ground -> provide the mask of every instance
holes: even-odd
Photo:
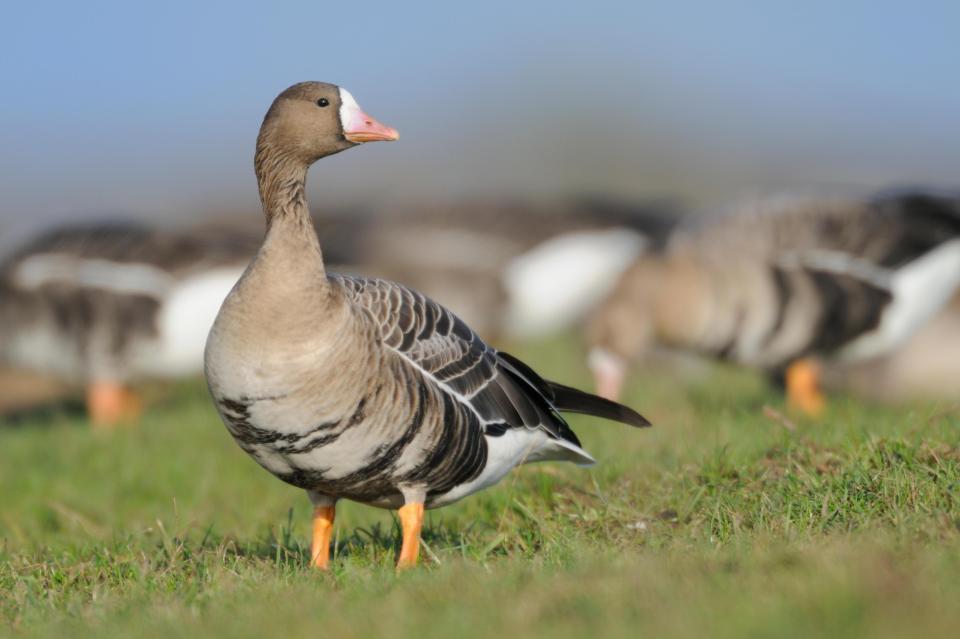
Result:
[[[517,470],[498,487],[427,516],[423,568],[397,576],[392,568],[398,537],[397,521],[390,513],[347,503],[338,510],[335,558],[329,575],[308,569],[309,504],[302,493],[270,477],[235,446],[216,416],[199,380],[158,395],[140,428],[107,434],[91,432],[80,414],[53,411],[0,428],[0,635],[28,636],[418,637],[534,637],[955,636],[960,614],[960,407],[930,403],[888,409],[836,396],[819,422],[785,417],[782,398],[754,375],[720,367],[691,382],[679,382],[669,371],[635,377],[626,399],[656,423],[646,431],[578,417],[570,421],[600,464],[590,469],[544,463]],[[519,349],[516,353],[561,382],[587,384],[574,340],[559,340]]]

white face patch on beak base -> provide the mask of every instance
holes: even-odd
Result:
[[[594,370],[601,370],[605,372],[613,372],[617,373],[622,372],[625,367],[623,359],[608,350],[601,347],[592,347],[588,354],[588,366]]]
[[[613,401],[618,401],[621,394],[626,372],[626,364],[620,357],[601,347],[595,347],[590,350],[588,357],[588,365],[594,375],[596,391],[600,396]]]
[[[350,92],[344,88],[340,87],[339,92],[341,100],[341,104],[339,114],[341,125],[344,130],[349,130],[351,124],[357,121],[364,116],[363,112]]]

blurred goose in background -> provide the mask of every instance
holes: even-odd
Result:
[[[631,266],[608,299],[597,309],[589,324],[590,361],[601,395],[618,396],[627,364],[654,343],[729,360],[783,375],[790,403],[809,414],[819,414],[825,401],[819,387],[819,357],[851,362],[888,353],[901,344],[945,305],[960,282],[960,202],[956,198],[923,192],[897,192],[866,201],[785,200],[763,203],[675,236],[663,254],[646,256]]]
[[[0,368],[0,417],[7,422],[13,421],[20,415],[29,414],[46,406],[57,405],[74,396],[76,389],[56,377],[24,369],[4,366]]]
[[[526,462],[561,459],[587,465],[593,461],[558,411],[581,412],[644,427],[649,422],[628,408],[541,378],[521,361],[489,347],[453,313],[413,290],[386,280],[328,274],[304,196],[307,170],[317,160],[365,142],[397,140],[398,133],[364,113],[348,91],[327,83],[307,82],[290,87],[275,99],[264,119],[256,145],[255,168],[268,231],[259,252],[224,303],[206,343],[205,370],[211,393],[225,426],[243,450],[279,479],[306,490],[314,506],[312,565],[327,568],[336,500],[344,498],[384,508],[398,508],[403,533],[398,568],[416,564],[424,509],[446,505],[499,481],[511,468]]]
[[[129,384],[145,378],[170,378],[200,373],[204,341],[220,304],[244,269],[258,242],[257,237],[211,229],[179,232],[153,229],[128,222],[63,227],[50,231],[17,252],[0,267],[0,356],[5,364],[45,374],[64,381],[85,386],[88,415],[97,426],[135,420],[140,414],[140,402]]]
[[[545,201],[467,199],[446,203],[406,205],[368,220],[364,227],[353,230],[350,272],[401,280],[451,308],[477,331],[494,338],[521,339],[543,336],[575,325],[612,289],[620,274],[650,246],[662,243],[678,217],[673,207],[658,203],[626,204],[594,197]],[[341,229],[356,225],[356,217],[342,220]]]

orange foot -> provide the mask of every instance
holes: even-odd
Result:
[[[402,544],[397,564],[397,570],[402,570],[416,566],[418,560],[420,537],[424,514],[424,503],[409,503],[401,507],[398,512],[402,529]]]
[[[825,407],[825,398],[820,389],[820,365],[810,359],[803,359],[793,362],[786,370],[786,385],[788,405],[810,416],[816,417],[822,414]]]
[[[327,570],[329,566],[330,545],[335,515],[335,506],[318,506],[314,508],[312,532],[311,555],[311,566],[321,570]]]
[[[109,428],[122,423],[133,424],[139,421],[142,412],[140,399],[133,391],[119,384],[112,382],[95,382],[88,387],[86,400],[88,414],[94,426],[101,428]]]

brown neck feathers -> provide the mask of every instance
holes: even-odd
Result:
[[[262,134],[258,139],[255,157],[255,167],[261,199],[268,227],[278,218],[295,218],[301,221],[309,221],[309,213],[305,196],[305,186],[307,167],[305,162],[291,154],[275,148],[270,142],[268,136]]]
[[[275,147],[270,142],[269,136],[261,132],[257,145],[255,157],[255,168],[267,229],[267,240],[265,245],[274,260],[286,263],[300,263],[299,269],[307,267],[309,262],[310,269],[323,272],[322,255],[319,241],[310,216],[305,194],[305,183],[309,163],[294,154]]]

